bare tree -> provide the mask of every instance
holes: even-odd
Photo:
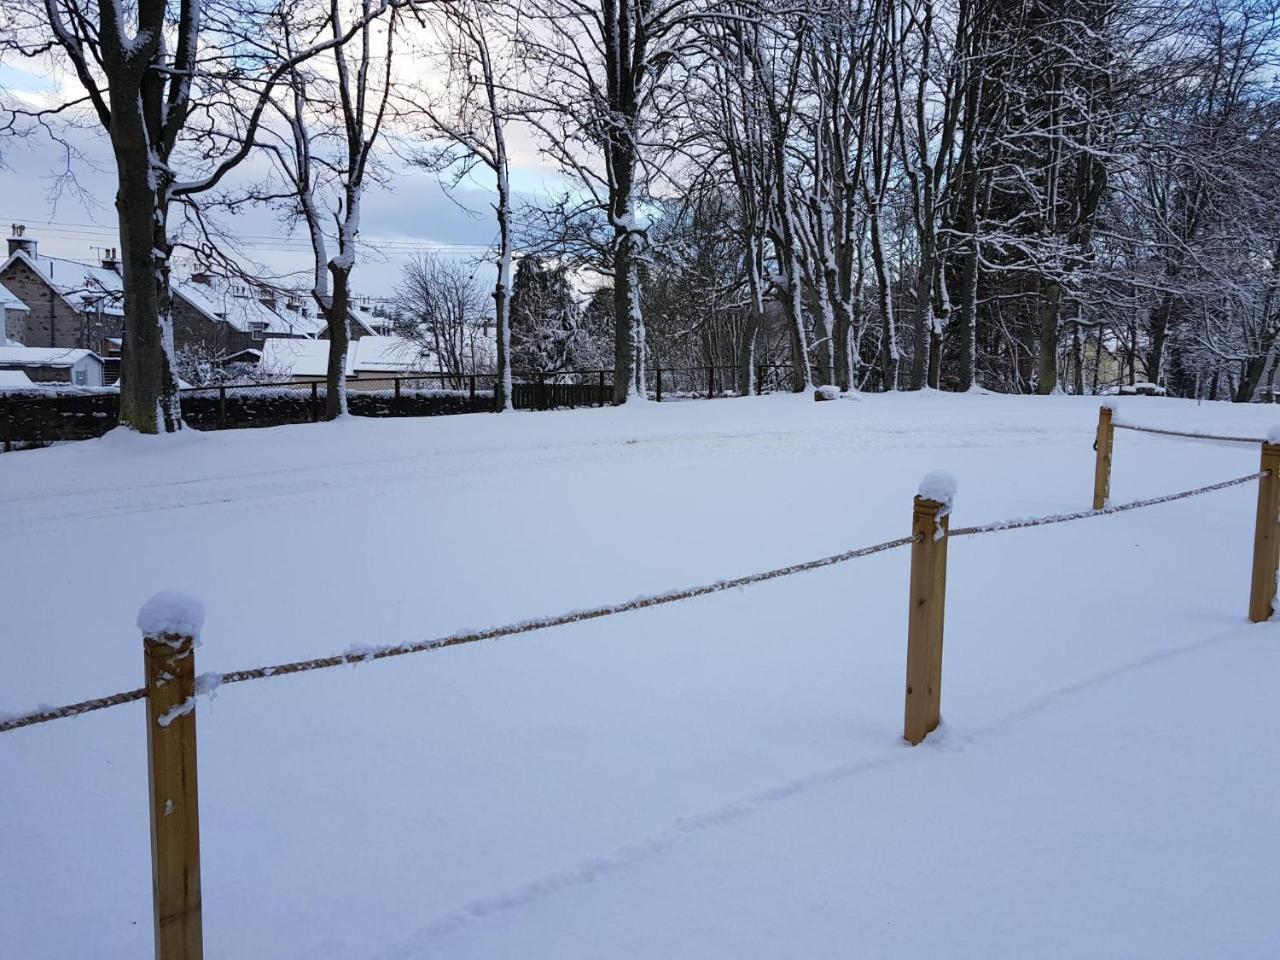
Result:
[[[169,260],[174,248],[169,225],[171,207],[213,188],[249,155],[265,111],[281,81],[306,61],[342,45],[390,7],[417,0],[379,0],[348,26],[298,44],[294,53],[282,59],[264,52],[258,41],[272,14],[248,0],[138,0],[16,0],[5,4],[0,50],[27,57],[46,56],[71,69],[83,94],[36,109],[14,104],[4,109],[4,128],[19,132],[36,126],[56,131],[59,120],[90,115],[107,135],[119,185],[116,196],[125,312],[120,411],[120,424],[145,433],[179,430],[182,420],[174,369]],[[215,148],[208,134],[213,128],[223,134]]]
[[[494,299],[497,369],[496,406],[499,411],[511,410],[512,374],[510,331],[510,306],[514,247],[507,125],[520,114],[519,100],[513,90],[509,24],[503,18],[506,9],[496,0],[454,0],[440,7],[437,16],[430,20],[436,41],[431,53],[444,64],[444,81],[410,96],[410,107],[428,120],[424,134],[447,142],[445,148],[422,151],[414,159],[419,165],[439,172],[452,171],[451,185],[456,187],[480,164],[492,173],[496,197],[493,205],[498,231]]]
[[[394,329],[418,358],[434,363],[440,371],[452,375],[455,388],[461,386],[462,376],[491,370],[493,359],[485,335],[485,295],[475,280],[474,271],[466,264],[438,254],[418,254],[406,265],[396,292],[396,303],[400,318]]]

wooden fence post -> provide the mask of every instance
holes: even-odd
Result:
[[[1110,483],[1114,435],[1113,408],[1105,405],[1100,408],[1095,444],[1096,455],[1094,488],[1092,509],[1101,510],[1106,506],[1110,496]]]
[[[1260,470],[1269,473],[1259,480],[1250,596],[1249,619],[1254,623],[1268,621],[1272,615],[1277,585],[1277,572],[1280,567],[1280,473],[1280,443],[1264,442],[1262,446]],[[1274,427],[1268,441],[1276,437],[1280,430]]]
[[[147,735],[153,886],[155,960],[203,960],[197,779],[194,648],[204,614],[199,603],[175,593],[163,592],[150,600],[139,613],[138,624],[144,635],[145,688],[147,693]]]
[[[318,381],[311,381],[311,395],[310,402],[311,422],[319,422]]]
[[[226,389],[225,385],[219,385],[219,429],[226,429],[227,425],[226,410]]]
[[[661,402],[663,390],[662,369],[659,365],[655,367],[656,379],[656,402]]]
[[[710,366],[707,368],[708,378],[708,390],[707,399],[714,399],[714,390],[715,370],[714,366]]]
[[[914,502],[912,533],[904,734],[904,738],[912,745],[920,743],[940,722],[940,705],[946,582],[947,534],[951,504],[954,498],[954,480],[944,474],[932,473],[927,475]]]

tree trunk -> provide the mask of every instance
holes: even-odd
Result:
[[[511,250],[509,197],[506,184],[505,153],[503,153],[499,175],[499,196],[496,208],[499,227],[499,256],[497,270],[497,278],[493,294],[495,306],[495,330],[497,373],[495,388],[495,406],[498,413],[512,410],[512,375],[510,345],[510,324]]]
[[[1040,333],[1036,393],[1040,395],[1053,394],[1058,387],[1058,373],[1057,364],[1059,308],[1061,297],[1061,284],[1055,281],[1047,281],[1047,288],[1042,291],[1040,310]]]
[[[873,264],[876,274],[882,332],[881,347],[881,365],[885,391],[893,391],[898,389],[898,378],[899,356],[893,312],[893,299],[879,224],[879,213],[874,209],[869,217]]]
[[[346,363],[350,340],[348,310],[350,298],[349,281],[349,271],[329,263],[333,289],[330,301],[325,311],[330,340],[326,384],[327,388],[325,420],[334,420],[347,414],[347,398]]]
[[[168,258],[171,248],[167,235],[167,179],[156,182],[147,148],[148,138],[136,104],[116,103],[114,96],[112,138],[118,173],[117,211],[118,215],[125,316],[120,376],[119,424],[145,434],[178,431],[182,426],[178,385],[173,362],[173,337]]]
[[[621,231],[617,239],[614,262],[615,368],[614,377],[614,403],[620,405],[634,398],[645,399],[644,342],[643,318],[640,310],[635,260],[635,235],[628,231]]]
[[[1149,382],[1158,383],[1163,362],[1168,328],[1172,314],[1174,303],[1173,293],[1166,293],[1162,298],[1160,304],[1151,320],[1151,340],[1146,365],[1146,375]]]

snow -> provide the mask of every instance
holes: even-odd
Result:
[[[166,589],[155,594],[139,610],[136,620],[137,627],[146,637],[159,637],[165,635],[177,635],[199,639],[205,618],[205,607],[201,601],[181,591]]]
[[[1280,625],[1245,623],[1257,490],[1247,485],[1128,514],[957,540],[949,546],[942,727],[915,749],[901,743],[909,561],[907,548],[696,600],[465,646],[223,686],[214,700],[197,695],[205,955],[295,958],[613,958],[1271,956],[1280,940],[1280,834],[1271,828],[1280,775],[1270,687],[1280,668]],[[189,435],[176,444],[115,437],[0,457],[0,564],[6,643],[0,643],[0,711],[19,712],[139,687],[142,671],[132,627],[136,598],[177,580],[199,592],[213,616],[195,667],[219,675],[237,669],[425,639],[734,577],[907,535],[919,477],[939,466],[965,479],[964,524],[1087,509],[1092,491],[1097,398],[972,395],[865,396],[860,404],[815,405],[809,394],[543,413],[375,420]],[[0,942],[12,956],[124,958],[150,954],[152,937],[144,705],[135,703],[0,735]],[[1190,488],[1257,470],[1257,448],[1118,433],[1112,492],[1117,502]],[[1151,398],[1141,418],[1156,427],[1263,436],[1275,409]]]
[[[950,514],[958,489],[958,482],[955,476],[943,470],[932,470],[923,477],[917,489],[917,495],[923,499],[941,503],[944,508],[941,515]]]
[[[833,385],[823,385],[815,388],[815,399],[826,400],[837,400],[841,396],[839,388]]]
[[[97,354],[90,350],[77,348],[59,348],[16,346],[0,347],[0,364],[14,364],[69,367],[88,357],[98,358]]]
[[[1280,444],[1280,424],[1273,424],[1268,430],[1266,437],[1266,444]]]

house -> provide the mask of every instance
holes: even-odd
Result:
[[[37,240],[28,234],[23,224],[14,224],[8,241],[8,257],[0,266],[0,282],[17,305],[6,336],[28,346],[90,349],[108,360],[108,380],[113,382],[123,339],[123,283],[116,250],[107,249],[97,265],[40,255]],[[327,330],[308,298],[238,277],[221,276],[202,267],[186,278],[170,277],[175,349],[196,348],[219,358],[255,349],[271,338],[314,338]],[[373,332],[359,310],[351,310],[353,339]]]
[[[15,346],[0,347],[0,373],[21,372],[32,384],[69,384],[77,386],[99,387],[104,385],[103,362],[101,357],[88,349]]]
[[[19,329],[25,329],[27,315],[31,312],[25,303],[0,283],[0,345],[11,339],[17,341],[15,334]]]
[[[109,336],[119,336],[123,323],[122,282],[109,255],[99,267],[39,254],[37,240],[27,235],[23,225],[15,224],[9,238],[7,259],[0,263],[0,283],[28,308],[25,313],[17,312],[12,319],[6,309],[7,337],[30,347],[56,347],[101,350],[102,341]]]
[[[367,385],[371,389],[385,389],[387,379],[415,374],[437,374],[443,372],[435,358],[407,339],[389,336],[366,336],[351,342],[348,348],[346,370],[349,385],[355,390]],[[277,340],[267,341],[263,346],[259,368],[261,372],[297,383],[322,382],[327,378],[329,340]]]

